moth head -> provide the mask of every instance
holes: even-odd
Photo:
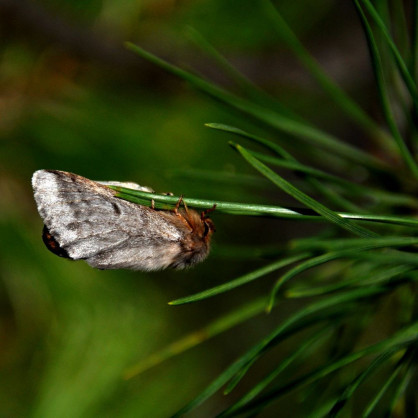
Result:
[[[180,217],[190,230],[192,236],[194,240],[208,242],[212,234],[216,230],[213,222],[207,215],[207,211],[202,212],[200,215],[197,211],[186,209],[188,210],[182,210],[178,213],[182,216]]]

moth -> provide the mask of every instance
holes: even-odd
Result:
[[[173,210],[160,210],[126,201],[116,197],[116,192],[107,186],[113,185],[153,192],[150,188],[140,186],[134,183],[108,182],[97,182],[72,173],[55,170],[38,170],[33,174],[32,183],[37,209],[44,223],[43,240],[48,249],[59,256],[75,260],[84,259],[90,266],[101,269],[127,269],[151,271],[169,268],[182,269],[204,260],[209,253],[211,237],[215,229],[212,221],[206,214],[214,208],[200,214],[190,209],[184,204],[184,208],[180,208],[181,198]]]

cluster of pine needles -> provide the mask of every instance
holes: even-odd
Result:
[[[280,323],[225,370],[177,414],[183,414],[193,409],[217,392],[230,393],[265,354],[301,331],[305,338],[246,393],[219,414],[223,417],[240,415],[253,416],[289,392],[300,391],[311,417],[336,416],[347,411],[363,388],[374,378],[372,388],[354,410],[363,416],[416,415],[417,407],[414,385],[417,381],[418,305],[416,300],[418,224],[415,214],[418,208],[417,188],[418,102],[417,78],[418,54],[418,3],[414,2],[413,15],[408,25],[403,2],[390,2],[396,13],[389,13],[389,1],[376,2],[376,7],[370,0],[354,0],[353,4],[363,28],[385,125],[379,125],[328,76],[301,43],[275,7],[267,0],[262,0],[266,18],[275,27],[278,37],[294,54],[310,75],[353,124],[357,125],[373,152],[355,146],[317,127],[260,89],[240,73],[205,39],[195,31],[190,32],[193,39],[236,83],[240,94],[230,92],[201,77],[167,62],[130,43],[126,46],[135,53],[182,79],[198,90],[250,118],[260,129],[266,127],[278,135],[263,137],[233,126],[209,122],[206,127],[229,133],[231,138],[230,146],[254,169],[279,189],[300,203],[300,209],[283,207],[279,205],[229,202],[186,198],[187,205],[196,208],[208,208],[216,204],[218,213],[258,216],[275,217],[297,221],[314,221],[324,224],[324,234],[291,241],[278,252],[276,260],[223,284],[171,302],[172,305],[192,303],[227,292],[272,273],[279,277],[268,296],[250,301],[210,324],[127,370],[128,378],[185,350],[277,306],[283,298],[299,298],[307,301],[299,309]],[[179,197],[140,192],[116,187],[119,197],[147,205],[153,198],[156,208],[173,208]],[[376,323],[380,310],[387,304],[398,307],[391,316],[390,333],[372,344],[365,336]],[[289,152],[286,142],[289,138],[303,147],[306,158],[302,161]],[[310,359],[326,347],[331,353],[322,364],[309,367]],[[303,286],[292,280],[303,272],[308,278]],[[363,172],[362,181],[346,177],[357,170]],[[324,160],[332,173],[319,168]],[[304,374],[291,373],[303,364]],[[264,151],[253,151],[250,145],[255,143]],[[305,273],[315,268],[311,278]],[[275,168],[292,176],[278,174]],[[315,397],[315,388],[321,388]]]

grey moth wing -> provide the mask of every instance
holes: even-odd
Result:
[[[185,216],[169,211],[158,211],[117,198],[114,191],[104,185],[75,174],[54,170],[39,170],[34,173],[32,180],[34,195],[38,210],[45,226],[44,240],[49,249],[57,254],[74,260],[85,259],[91,266],[102,269],[117,269],[122,268],[140,270],[156,270],[168,267],[182,268],[204,259],[209,251],[209,240],[211,232],[210,224],[193,210]],[[108,184],[126,185],[126,183],[108,182]],[[193,218],[191,223],[187,216]]]

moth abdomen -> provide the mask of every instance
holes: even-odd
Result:
[[[71,259],[71,258],[65,249],[61,247],[57,241],[51,234],[46,226],[44,224],[42,236],[43,241],[48,249],[53,253],[61,257]]]

